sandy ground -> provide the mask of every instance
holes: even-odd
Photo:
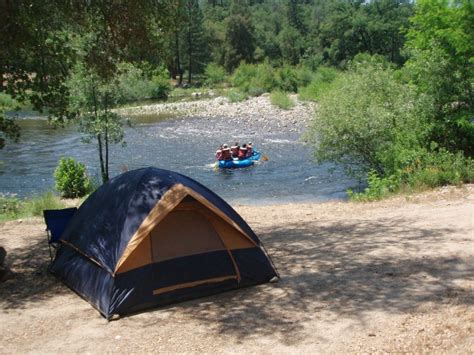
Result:
[[[446,188],[433,192],[374,203],[361,204],[338,202],[266,206],[235,206],[263,241],[277,266],[282,278],[280,282],[225,293],[135,315],[108,323],[86,302],[45,272],[49,258],[41,219],[10,222],[0,225],[0,244],[7,248],[8,262],[15,273],[14,277],[0,284],[0,353],[49,352],[59,353],[66,352],[249,352],[265,353],[286,352],[428,352],[470,353],[474,347],[474,184],[460,188]]]

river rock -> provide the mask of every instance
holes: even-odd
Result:
[[[139,114],[158,114],[169,113],[181,117],[193,117],[197,116],[202,118],[211,119],[215,118],[222,119],[228,119],[230,124],[233,120],[247,125],[250,130],[261,129],[263,125],[270,125],[269,129],[277,129],[284,132],[300,131],[304,130],[313,116],[317,105],[314,103],[301,102],[297,99],[297,95],[289,95],[296,105],[292,109],[286,110],[281,109],[271,104],[268,94],[257,97],[253,97],[241,102],[233,103],[229,101],[226,97],[217,97],[189,102],[164,103],[125,108],[117,110],[118,113],[126,116],[131,116]],[[194,92],[192,97],[197,97],[202,93],[198,92]]]

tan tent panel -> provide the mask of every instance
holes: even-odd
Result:
[[[171,211],[168,216],[155,227],[150,234],[152,248],[153,262],[159,262],[175,258],[213,251],[224,250],[226,249],[221,240],[209,221],[200,211],[194,210],[189,210],[185,211]]]
[[[180,257],[221,250],[227,250],[236,270],[237,276],[240,280],[240,274],[230,250],[249,248],[257,246],[253,240],[248,236],[229,218],[201,196],[181,185],[177,184],[165,193],[159,203],[155,206],[131,239],[125,251],[117,264],[116,273],[121,273],[153,263]]]

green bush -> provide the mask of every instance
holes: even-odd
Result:
[[[296,72],[298,83],[298,87],[304,87],[310,84],[312,80],[313,80],[315,76],[315,72],[314,72],[309,68],[305,66],[301,66],[297,68]]]
[[[151,80],[152,85],[151,96],[152,98],[165,99],[168,97],[172,88],[170,83],[168,70],[162,66],[155,70],[154,71]]]
[[[15,196],[14,196],[6,194],[0,194],[0,216],[11,217],[13,217],[17,215],[20,211],[22,206],[21,202],[22,201]]]
[[[270,92],[274,88],[276,87],[276,79],[274,70],[270,64],[266,62],[258,65],[254,65],[243,62],[235,71],[232,77],[232,85],[240,89],[243,92],[248,94],[251,89],[253,90],[258,89],[258,91]]]
[[[474,160],[465,157],[461,152],[453,153],[441,149],[435,152],[427,152],[411,165],[402,170],[400,174],[403,182],[412,187],[420,189],[425,188],[430,188],[449,184],[452,185],[459,185],[466,182],[474,182]]]
[[[265,90],[263,88],[257,87],[250,87],[248,90],[248,95],[254,97],[260,96],[265,93]]]
[[[326,67],[320,67],[313,76],[311,82],[307,85],[299,88],[298,92],[298,96],[300,100],[311,101],[315,101],[319,99],[322,95],[330,89],[332,84],[337,77],[338,73],[335,69],[330,68]]]
[[[234,72],[231,78],[231,82],[233,86],[242,90],[246,92],[251,82],[256,76],[256,66],[243,62],[239,66]]]
[[[166,99],[171,91],[171,86],[169,80],[169,74],[165,67],[161,67],[154,69],[146,68],[146,70],[128,63],[124,63],[120,65],[120,73],[118,85],[121,95],[124,102],[140,100],[153,98],[160,99]]]
[[[225,82],[226,78],[226,72],[224,68],[214,63],[209,63],[206,67],[204,72],[205,80],[205,85],[210,86],[214,86],[221,83]]]
[[[233,89],[228,91],[227,96],[230,102],[232,102],[232,103],[244,101],[247,97],[245,94],[238,90]]]
[[[367,180],[368,186],[362,193],[355,193],[349,189],[348,193],[350,199],[357,201],[368,201],[381,199],[403,190],[417,191],[444,185],[457,185],[474,182],[474,160],[467,158],[461,153],[452,153],[440,148],[440,150],[432,152],[425,151],[421,153],[413,159],[406,165],[388,177],[381,177],[374,171],[369,171]]]
[[[287,92],[297,92],[300,83],[297,70],[293,67],[287,66],[287,65],[280,68],[276,71],[276,79],[277,83],[276,85],[279,90]]]
[[[152,85],[151,81],[146,78],[143,70],[130,64],[121,64],[121,74],[119,77],[119,88],[122,95],[122,100],[127,102],[128,101],[132,101],[144,99],[151,98]]]
[[[311,70],[305,67],[293,67],[288,65],[278,68],[274,68],[267,62],[259,64],[248,64],[243,62],[235,71],[230,81],[234,87],[238,88],[243,92],[252,96],[258,96],[265,92],[279,91],[290,92],[297,92],[299,87],[308,85],[311,81],[313,77]]]
[[[0,93],[0,109],[4,108],[11,109],[12,109],[19,106],[19,103],[8,94],[1,92]]]
[[[368,201],[379,200],[387,197],[398,191],[400,187],[400,182],[397,178],[397,176],[391,176],[383,178],[378,175],[375,171],[371,170],[368,174],[367,179],[367,188],[365,188],[363,192],[359,193],[355,192],[351,189],[347,191],[349,198],[354,201],[361,201],[366,202]]]
[[[279,91],[276,91],[271,93],[270,98],[271,103],[276,106],[283,109],[288,109],[293,108],[294,104],[293,100],[289,97],[287,93]]]
[[[58,196],[57,196],[51,192],[47,192],[42,195],[33,197],[33,198],[25,200],[22,213],[26,216],[43,216],[43,210],[52,209],[61,209],[67,206],[60,200]]]
[[[54,173],[56,188],[64,198],[75,198],[84,196],[90,191],[91,187],[90,181],[86,173],[86,169],[84,164],[77,162],[72,158],[61,158],[59,164]]]

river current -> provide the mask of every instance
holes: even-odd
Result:
[[[161,120],[148,116],[134,119],[133,127],[126,129],[126,146],[112,145],[110,157],[112,177],[124,170],[150,166],[176,171],[191,177],[213,190],[229,202],[249,204],[319,201],[346,198],[346,189],[357,183],[344,175],[340,168],[331,164],[314,164],[310,147],[302,143],[299,132],[288,133],[287,129],[269,128],[263,129],[255,125],[240,126],[238,120],[195,118]],[[89,173],[97,179],[99,175],[97,145],[84,143],[74,126],[54,129],[44,118],[29,118],[19,120],[22,129],[21,144],[8,143],[0,153],[0,192],[15,194],[21,197],[29,196],[53,189],[54,183],[53,173],[60,157],[69,156],[86,164]],[[269,157],[269,161],[262,161],[249,168],[223,171],[214,169],[214,153],[218,145],[225,142],[230,144],[234,139],[242,143],[252,141],[255,148]]]

